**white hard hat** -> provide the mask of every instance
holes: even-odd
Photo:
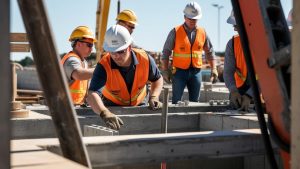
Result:
[[[292,28],[292,9],[291,9],[288,15],[287,20],[287,24],[291,30]]]
[[[227,23],[234,25],[236,25],[236,19],[235,21],[234,11],[232,10],[230,15],[227,20]]]
[[[187,4],[183,12],[184,12],[184,14],[187,18],[192,19],[200,19],[202,16],[201,8],[199,4],[196,2],[191,2]]]
[[[115,52],[123,50],[127,48],[132,42],[133,41],[131,36],[127,29],[124,27],[120,25],[114,25],[108,29],[105,34],[104,44],[103,47],[105,51],[110,52]]]

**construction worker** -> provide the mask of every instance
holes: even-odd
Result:
[[[92,31],[86,26],[79,26],[74,29],[70,36],[69,40],[73,49],[62,58],[61,62],[65,71],[66,76],[68,81],[70,91],[74,105],[84,105],[88,87],[88,80],[91,79],[94,69],[95,68],[88,68],[88,65],[86,59],[91,53],[93,45],[96,40],[93,35]]]
[[[118,14],[118,15],[116,19],[117,23],[115,23],[123,26],[128,30],[130,34],[132,34],[134,29],[137,24],[137,17],[135,13],[132,10],[126,9],[122,11]]]
[[[236,35],[229,40],[226,47],[225,54],[224,68],[223,77],[226,85],[230,92],[230,99],[231,103],[235,109],[242,111],[249,111],[249,106],[253,96],[247,72],[247,68],[242,47],[241,42],[239,35]],[[233,25],[235,32],[238,28],[235,19],[233,11],[232,10],[231,14],[227,20],[227,24],[228,23]]]
[[[116,24],[123,26],[128,30],[130,34],[132,34],[135,28],[135,26],[139,25],[138,24],[137,21],[137,17],[134,11],[133,11],[129,9],[124,9],[126,10],[121,11],[118,15],[116,19],[117,23]],[[142,49],[139,45],[138,47],[133,41],[131,45],[133,48],[137,48]]]
[[[159,96],[163,85],[163,79],[152,57],[146,54],[145,50],[139,49],[131,48],[132,41],[132,37],[126,28],[120,25],[114,25],[107,30],[104,41],[104,50],[108,52],[100,61],[97,65],[94,72],[89,89],[88,103],[92,108],[94,112],[100,115],[108,127],[118,130],[123,123],[121,119],[111,112],[106,106],[135,106],[144,105],[147,101],[146,97],[147,93],[146,85],[147,81],[151,81],[149,105],[150,110],[157,110],[161,108],[162,104],[159,100]]]
[[[185,21],[184,24],[178,26],[171,30],[166,40],[162,53],[162,74],[164,79],[167,83],[171,83],[171,77],[172,75],[172,103],[175,104],[181,100],[185,86],[187,86],[189,93],[189,101],[196,102],[199,100],[202,77],[201,75],[202,59],[202,51],[204,50],[207,59],[211,67],[211,81],[215,82],[218,75],[215,62],[215,57],[212,45],[210,40],[205,32],[204,28],[197,26],[197,22],[202,16],[201,8],[198,3],[194,2],[189,2],[186,6],[183,12]],[[173,50],[173,59],[172,68],[169,67],[169,58],[172,53]]]

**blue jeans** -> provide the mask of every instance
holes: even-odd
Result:
[[[176,68],[176,71],[172,79],[172,104],[176,104],[177,102],[181,100],[184,90],[185,86],[187,86],[189,94],[189,101],[195,102],[199,102],[201,83],[202,80],[201,69],[197,68],[181,69]]]

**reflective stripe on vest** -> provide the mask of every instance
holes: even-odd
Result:
[[[133,85],[130,94],[129,92],[124,79],[118,69],[111,69],[111,58],[109,52],[100,60],[100,64],[104,67],[107,77],[106,83],[102,91],[102,93],[105,97],[113,102],[118,105],[122,105],[133,106],[139,105],[144,99],[146,95],[146,84],[148,80],[149,70],[149,60],[148,56],[144,50],[138,49],[132,49],[136,56],[139,63],[136,66]]]
[[[71,84],[69,84],[69,90],[72,98],[73,104],[78,105],[82,104],[84,103],[84,99],[86,95],[88,83],[88,80],[73,80],[75,81]],[[71,51],[62,58],[61,63],[63,65],[67,59],[71,57],[75,57],[81,60],[79,56],[75,53]],[[83,64],[82,62],[82,67],[85,68],[84,62]]]
[[[236,84],[237,89],[238,88],[242,86],[246,80],[247,74],[247,68],[245,60],[243,51],[240,40],[240,37],[237,35],[232,38],[234,51],[234,54],[236,62],[236,70],[234,75]]]
[[[202,52],[206,37],[205,32],[203,28],[198,27],[196,31],[196,35],[194,43],[191,46],[191,44],[188,37],[186,33],[183,25],[179,26],[178,25],[175,29],[176,34],[175,37],[175,44],[173,54],[173,66],[179,68],[183,69],[187,69],[191,66],[197,68],[201,68],[202,64]]]

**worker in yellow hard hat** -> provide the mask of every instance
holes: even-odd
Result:
[[[116,19],[117,23],[118,24],[123,26],[128,30],[131,35],[133,31],[134,30],[136,25],[138,25],[137,22],[137,17],[135,13],[134,12],[134,11],[128,9],[124,9],[126,10],[121,11],[118,15]]]
[[[106,31],[103,48],[107,52],[97,65],[94,72],[89,89],[88,103],[92,108],[95,113],[100,115],[108,127],[119,130],[123,122],[122,120],[109,110],[106,106],[136,106],[145,105],[148,101],[150,110],[157,110],[161,108],[163,104],[159,101],[159,97],[163,84],[163,80],[159,70],[153,58],[147,54],[144,50],[132,48],[132,38],[128,30],[124,27],[120,25],[114,25]],[[149,80],[151,82],[150,91],[148,91],[146,85]],[[148,100],[147,94],[150,96]]]
[[[94,68],[88,68],[88,64],[86,58],[91,54],[93,45],[96,41],[91,30],[86,26],[79,26],[74,29],[69,38],[72,47],[72,51],[63,56],[61,62],[63,66],[68,82],[71,95],[74,105],[84,105],[86,94],[87,96],[88,81],[92,76]]]

